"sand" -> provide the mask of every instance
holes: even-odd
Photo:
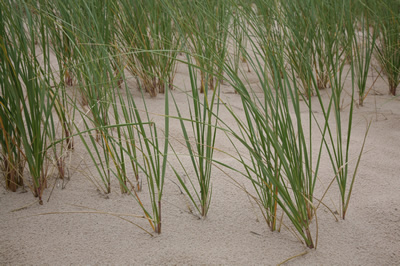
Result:
[[[399,163],[400,147],[400,99],[389,96],[387,83],[383,78],[378,78],[366,100],[363,107],[355,108],[352,141],[352,149],[354,158],[361,147],[367,124],[370,120],[371,125],[346,219],[337,221],[326,207],[318,208],[318,249],[311,250],[302,245],[284,226],[280,233],[270,231],[255,205],[241,189],[234,185],[233,179],[252,191],[251,186],[244,177],[231,172],[229,177],[214,167],[212,179],[213,195],[208,217],[204,220],[189,212],[187,201],[177,186],[177,180],[172,171],[168,168],[164,191],[162,211],[162,234],[151,236],[133,224],[110,214],[144,215],[132,196],[120,194],[117,181],[113,180],[111,194],[105,195],[99,192],[90,180],[98,178],[95,170],[83,147],[76,137],[75,150],[66,155],[70,181],[63,184],[54,174],[50,175],[49,188],[43,193],[44,204],[40,206],[29,190],[26,194],[22,190],[12,193],[0,186],[0,264],[38,264],[61,265],[71,264],[154,265],[208,264],[239,265],[275,265],[295,256],[287,265],[395,265],[400,263],[400,167]],[[172,92],[183,111],[187,108],[184,90],[188,90],[189,81],[186,67],[179,65],[174,84],[181,89]],[[325,153],[320,172],[320,179],[316,189],[317,196],[321,196],[334,175]],[[241,105],[239,96],[232,93],[234,89],[224,84],[221,88],[223,98],[240,115]],[[155,99],[147,97],[146,101],[151,108],[154,121],[164,121],[159,115],[163,113],[164,95],[158,95]],[[172,142],[178,151],[184,154],[185,148],[178,142],[183,137],[178,121],[172,121],[171,126]],[[331,188],[323,202],[334,211],[338,209],[338,189]],[[225,136],[219,133],[216,146],[231,154],[235,152]],[[235,167],[236,162],[224,153],[215,153],[216,159]],[[148,222],[143,219],[123,216],[131,221],[151,232]],[[223,106],[219,115],[229,124],[234,125],[234,121]],[[255,73],[248,73],[253,88],[258,88]],[[134,81],[127,81],[132,93],[139,94]],[[367,87],[371,86],[377,74],[372,71]],[[147,188],[144,180],[144,188],[140,195],[146,200]],[[169,158],[172,164],[177,164],[172,153]],[[349,108],[345,106],[342,115],[348,114]],[[189,163],[188,157],[183,156],[183,162]],[[313,223],[313,236],[317,235]]]

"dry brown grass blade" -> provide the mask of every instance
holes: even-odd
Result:
[[[27,218],[31,217],[47,215],[60,214],[104,214],[113,216],[119,218],[132,224],[136,226],[141,229],[148,234],[153,237],[153,234],[152,234],[145,229],[139,225],[121,216],[127,216],[137,218],[139,218],[148,219],[144,216],[130,214],[118,213],[105,212],[101,211],[66,211],[64,212],[52,212],[42,213],[21,217],[19,218]]]
[[[307,254],[308,252],[309,251],[304,251],[306,252],[303,252],[294,256],[291,257],[283,261],[276,265],[278,266],[282,265],[289,261],[293,259]]]
[[[123,214],[119,215],[115,215],[110,213],[110,215],[112,215],[124,220],[133,224],[143,230],[150,235],[153,236],[153,235],[146,230],[140,226],[134,223],[133,222],[122,217],[121,216],[129,216],[133,216],[130,214],[127,215]],[[79,205],[73,204],[68,204],[66,205],[74,206],[79,208],[83,208],[95,211],[99,211],[97,209],[88,207],[86,206]],[[144,216],[140,216],[137,218],[141,218],[148,219],[148,218]]]
[[[318,205],[319,206],[321,204],[329,210],[329,211],[334,217],[337,223],[339,221],[335,214],[335,212],[324,203],[320,200],[314,196],[313,198],[319,202]],[[315,213],[316,211],[318,208],[318,206],[315,210]]]
[[[19,218],[24,218],[38,216],[56,214],[77,214],[81,213],[96,214],[106,214],[120,217],[121,216],[127,216],[137,218],[147,219],[145,216],[141,215],[137,215],[121,213],[116,213],[101,211],[64,211],[60,212],[51,212],[35,214],[27,216],[21,217]]]
[[[20,211],[26,209],[31,206],[34,205],[34,204],[39,202],[39,200],[35,200],[37,201],[32,201],[34,202],[30,203],[29,204],[24,206],[10,211],[11,212],[15,212]]]
[[[335,213],[331,211],[331,209],[326,206],[323,202],[324,199],[327,194],[327,193],[341,171],[343,170],[345,166],[349,164],[353,161],[354,161],[359,158],[356,158],[358,157],[352,159],[340,166],[335,175],[332,179],[325,191],[323,195],[320,200],[317,199],[319,203],[318,204],[316,207],[316,209],[318,209],[321,203],[323,205],[328,208],[328,210],[332,212],[332,214],[334,214]],[[372,149],[369,150],[364,152],[362,150],[361,152],[362,156],[363,155],[371,151]],[[365,142],[365,139],[364,140]],[[335,217],[336,219],[336,216]]]
[[[145,216],[147,217],[145,217],[148,221],[153,230],[155,231],[155,226],[153,221],[145,211]],[[142,209],[144,209],[143,203],[141,201],[138,195],[134,189],[133,191],[134,193],[138,201],[138,202]]]
[[[383,70],[384,69],[381,69],[378,74],[376,78],[374,80],[372,84],[368,90],[367,91],[364,97],[363,96],[363,101],[365,100],[371,91],[379,77],[382,77],[381,74]]]

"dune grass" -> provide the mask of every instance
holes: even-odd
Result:
[[[164,93],[165,89],[165,84],[172,84],[175,73],[175,60],[180,44],[181,39],[176,30],[169,10],[164,7],[161,2],[156,0],[148,1],[141,1],[125,0],[117,2],[118,14],[118,42],[117,46],[121,52],[125,53],[125,63],[128,70],[137,77],[143,89],[154,97],[159,93]]]
[[[374,9],[376,14],[375,18],[378,23],[380,32],[376,46],[377,56],[382,67],[388,78],[389,91],[391,95],[396,95],[397,86],[400,82],[400,54],[399,39],[400,37],[398,33],[400,29],[400,15],[395,11],[399,10],[400,4],[398,1],[379,1],[378,2]]]
[[[217,131],[217,121],[216,117],[219,111],[219,79],[212,89],[208,83],[204,83],[203,94],[201,94],[197,87],[197,80],[196,69],[193,64],[190,64],[190,57],[188,57],[188,63],[191,90],[191,94],[187,96],[188,100],[189,112],[190,117],[183,117],[181,112],[174,98],[174,101],[182,131],[186,148],[187,148],[195,174],[197,183],[195,184],[189,176],[188,179],[190,184],[186,184],[185,177],[181,176],[176,170],[175,173],[181,185],[200,215],[206,217],[211,203],[212,189],[211,181],[212,175],[212,164]],[[189,132],[184,122],[189,122],[191,127]],[[188,177],[188,169],[183,168]],[[192,131],[193,138],[189,135]]]
[[[2,123],[3,141],[5,150],[8,154],[5,163],[9,184],[19,185],[22,177],[21,158],[26,162],[31,178],[31,183],[23,182],[31,188],[34,195],[39,198],[40,205],[42,202],[42,194],[47,185],[47,178],[46,155],[45,151],[49,143],[54,140],[54,123],[52,112],[57,92],[57,86],[51,86],[51,74],[49,49],[47,35],[42,25],[38,24],[37,17],[29,10],[29,6],[23,3],[12,8],[3,9],[6,29],[2,32],[6,32],[2,38],[2,71],[4,76],[2,91],[2,118],[5,118],[5,123]],[[42,53],[44,65],[40,66],[36,46],[36,40],[40,40],[39,46]],[[15,29],[9,32],[10,28]]]
[[[376,8],[369,1],[359,0],[322,1],[302,0],[287,1],[271,0],[144,1],[116,0],[103,2],[78,0],[73,4],[68,1],[0,1],[0,131],[1,167],[7,189],[15,191],[22,185],[29,186],[41,202],[52,157],[61,166],[65,148],[73,150],[75,143],[72,138],[83,144],[96,172],[93,178],[96,187],[105,193],[110,193],[114,179],[119,183],[121,193],[132,195],[155,232],[161,233],[161,208],[166,176],[175,173],[181,186],[201,216],[207,216],[211,205],[213,168],[216,163],[243,174],[255,189],[255,199],[270,230],[280,230],[282,222],[277,213],[284,213],[290,222],[287,228],[309,248],[317,247],[317,207],[323,198],[316,198],[314,193],[323,153],[327,152],[338,187],[342,219],[346,217],[365,141],[353,165],[350,157],[355,101],[358,88],[358,102],[361,106],[368,94],[366,83],[373,56],[377,56],[388,79],[390,93],[395,95],[399,80],[399,15],[393,12],[396,1],[377,1]],[[169,119],[178,120],[196,179],[188,184],[176,169],[167,169],[169,148],[175,150],[170,142]],[[184,114],[173,96],[175,69],[178,61],[189,69],[190,88],[187,94],[189,114]],[[230,139],[236,154],[231,154],[241,166],[227,165],[214,157],[216,136],[222,130]],[[243,113],[236,112],[223,101],[221,83],[226,83],[236,91],[242,103]],[[152,103],[147,97],[164,97],[164,124],[152,121]],[[256,93],[254,85],[249,82],[240,61],[246,62],[248,70],[256,75],[260,91]],[[220,104],[225,106],[237,125],[232,126],[219,118]],[[136,99],[128,85],[130,79],[136,79],[143,96]],[[177,115],[170,116],[170,97],[172,97]],[[322,121],[318,119],[313,110],[316,106],[322,113]],[[351,80],[351,91],[345,91],[345,80]],[[144,101],[144,112],[139,111],[137,101]],[[344,98],[349,103],[345,113],[342,105]],[[174,152],[182,166],[185,158]],[[141,200],[148,195],[149,203]],[[180,52],[186,59],[177,58]],[[51,65],[52,57],[57,63]]]
[[[186,49],[194,59],[200,73],[200,92],[203,93],[206,87],[206,82],[208,88],[212,90],[222,81],[216,79],[222,75],[222,69],[219,63],[227,56],[227,42],[228,34],[227,29],[230,24],[231,18],[230,6],[228,1],[223,1],[219,0],[215,1],[196,1],[178,1],[176,6],[173,1],[165,1],[174,14],[175,22],[178,26],[178,30],[184,40],[183,44]]]

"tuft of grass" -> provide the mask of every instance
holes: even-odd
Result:
[[[361,3],[353,8],[356,9],[361,13],[359,16],[348,16],[347,24],[351,25],[349,35],[352,40],[352,44],[353,56],[352,65],[355,69],[355,75],[356,75],[359,98],[358,102],[360,106],[363,106],[364,101],[368,94],[366,90],[366,84],[373,54],[376,44],[377,37],[379,36],[379,28],[374,17],[373,12],[368,6],[363,3]],[[356,25],[358,23],[358,31]],[[355,10],[353,10],[354,14]]]
[[[9,19],[10,13],[1,2],[0,19],[0,94],[0,129],[1,165],[1,169],[4,174],[6,188],[14,192],[16,191],[18,187],[23,185],[23,168],[24,160],[23,155],[20,149],[22,145],[22,139],[13,119],[14,113],[19,111],[18,106],[13,103],[12,95],[9,90],[13,81],[9,77],[12,66],[8,62],[14,59],[19,59],[13,55],[11,60],[8,52],[12,48],[10,39],[8,34],[11,25]]]
[[[160,93],[164,93],[165,89],[165,84],[171,84],[170,89],[172,88],[173,81],[175,73],[175,60],[177,55],[177,51],[180,46],[180,37],[176,33],[175,26],[169,10],[163,7],[162,1],[155,0],[147,1],[122,0],[116,5],[118,8],[118,41],[117,45],[125,55],[127,69],[139,80],[141,87],[153,97]]]
[[[212,0],[202,1],[196,0],[194,1],[179,1],[179,5],[173,5],[173,2],[166,2],[174,14],[178,29],[184,41],[183,45],[193,58],[200,73],[200,92],[204,93],[207,83],[207,87],[212,90],[222,81],[223,70],[220,66],[219,62],[223,62],[227,55],[227,51],[228,27],[231,21],[231,15],[229,2],[224,0]]]
[[[135,113],[137,124],[136,130],[140,138],[140,144],[138,151],[142,154],[143,162],[139,166],[146,177],[150,197],[152,214],[147,210],[141,201],[137,193],[135,193],[135,197],[145,213],[154,231],[159,234],[161,233],[162,217],[161,209],[162,203],[163,190],[166,173],[167,160],[169,141],[169,84],[165,84],[165,110],[164,115],[165,119],[164,128],[164,137],[163,141],[164,147],[161,151],[162,144],[159,141],[157,125],[152,122],[144,122],[142,119],[134,101],[131,101],[132,106]],[[146,104],[145,105],[147,121],[151,121]],[[138,160],[132,157],[131,157],[132,160]],[[140,161],[136,161],[137,164]]]
[[[12,167],[16,173],[10,172],[10,168],[6,168],[9,181],[17,185],[22,175],[21,159],[26,161],[32,181],[29,185],[35,197],[39,197],[39,203],[43,204],[42,198],[43,192],[47,185],[46,149],[49,143],[55,139],[52,112],[57,94],[57,87],[51,87],[52,77],[51,73],[49,49],[47,36],[43,25],[39,24],[31,6],[26,3],[15,4],[8,6],[2,1],[2,16],[5,27],[1,39],[1,56],[3,77],[1,118],[5,120],[1,125],[1,131],[10,130],[2,139],[8,153],[5,163],[6,167]],[[39,52],[43,59],[43,66],[39,61]],[[36,40],[40,40],[39,51],[36,46]]]
[[[204,85],[203,97],[197,88],[197,77],[195,67],[190,62],[190,57],[188,56],[188,64],[191,90],[191,95],[188,94],[189,118],[183,118],[175,99],[174,100],[186,147],[189,153],[191,162],[195,173],[197,183],[196,184],[189,178],[190,186],[185,183],[185,178],[180,175],[175,170],[175,173],[181,185],[198,212],[203,217],[207,216],[211,202],[212,190],[211,181],[214,149],[217,131],[217,118],[219,111],[219,95],[220,91],[218,81],[212,89],[207,82]],[[194,136],[193,141],[187,128],[184,122],[189,122]]]
[[[379,35],[376,47],[378,58],[382,68],[387,75],[389,86],[389,93],[392,95],[396,95],[396,91],[399,83],[400,83],[400,35],[398,34],[400,30],[400,16],[398,12],[400,5],[399,1],[393,0],[387,1],[379,1],[375,8],[377,16],[376,17],[379,27]]]

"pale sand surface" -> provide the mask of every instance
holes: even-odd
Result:
[[[280,233],[270,231],[262,219],[259,211],[244,192],[232,184],[232,178],[252,191],[250,183],[241,175],[230,173],[230,178],[215,168],[212,177],[213,196],[208,218],[200,219],[188,212],[187,203],[176,184],[177,180],[172,171],[168,170],[162,208],[162,234],[152,237],[134,225],[109,214],[77,213],[91,211],[78,205],[108,213],[143,214],[132,196],[121,195],[117,182],[113,179],[112,194],[105,196],[98,192],[87,176],[97,177],[96,172],[83,147],[76,138],[76,148],[70,155],[69,168],[71,179],[63,189],[57,185],[47,203],[52,187],[43,192],[44,205],[40,207],[31,193],[9,192],[0,187],[0,264],[46,264],[50,265],[83,264],[134,264],[138,265],[183,264],[268,265],[275,265],[293,256],[306,252],[308,253],[290,261],[286,265],[395,265],[400,263],[400,99],[388,96],[386,82],[379,77],[363,107],[355,108],[352,141],[353,155],[357,155],[364,137],[367,121],[372,122],[346,219],[337,221],[325,207],[318,208],[318,246],[316,250],[310,250],[302,245],[287,229],[283,228]],[[333,177],[333,171],[325,153],[320,170],[320,178],[316,190],[316,197],[321,196]],[[239,114],[241,109],[240,99],[229,86],[222,85],[222,98]],[[154,121],[164,121],[158,114],[163,114],[164,95],[151,99],[146,99]],[[185,153],[185,148],[178,142],[183,138],[178,121],[172,121],[171,126],[172,143],[178,152]],[[175,85],[183,90],[188,90],[188,77],[186,68],[180,65],[176,76]],[[333,210],[338,209],[338,194],[335,183],[323,201]],[[219,133],[216,147],[234,155],[234,151],[225,135]],[[174,94],[184,114],[187,103],[185,93],[175,89]],[[215,157],[224,163],[235,166],[236,162],[225,154],[216,152]],[[235,122],[223,106],[219,116],[233,127]],[[144,219],[126,218],[151,231],[149,224]],[[143,180],[144,189],[140,194],[146,204],[147,186]],[[251,86],[257,87],[256,77],[250,72],[249,79],[255,81]],[[140,98],[133,81],[127,83]],[[176,166],[176,159],[170,154],[169,159]],[[56,179],[54,174],[48,184],[53,185]],[[189,165],[189,158],[182,157],[185,164]],[[314,127],[313,135],[318,136],[318,129]],[[315,104],[316,117],[321,117]],[[12,211],[28,205],[24,210]],[[373,83],[372,75],[367,86]],[[342,114],[348,114],[348,106]]]

